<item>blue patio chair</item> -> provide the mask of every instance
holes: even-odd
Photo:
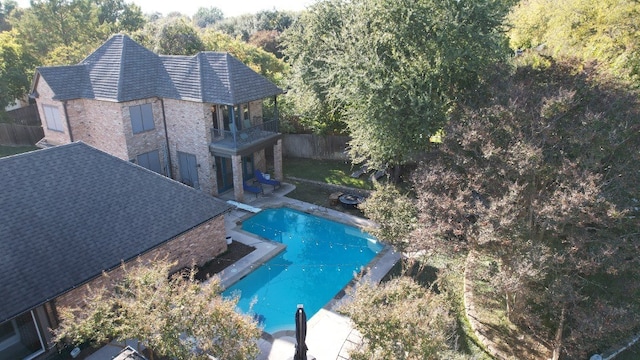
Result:
[[[260,193],[263,193],[263,190],[261,186],[256,186],[248,184],[246,181],[243,181],[243,187],[244,191],[248,192],[253,193],[256,195],[256,199]]]
[[[256,169],[255,172],[256,180],[261,184],[265,184],[273,186],[274,190],[278,187],[282,186],[281,185],[281,182],[276,180],[271,179],[267,179],[264,175],[260,170]]]

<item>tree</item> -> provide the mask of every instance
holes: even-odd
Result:
[[[39,64],[62,64],[57,61],[67,59],[72,60],[81,59],[114,33],[122,31],[133,31],[144,24],[144,18],[139,7],[119,0],[38,0],[33,2],[28,9],[17,9],[11,13],[10,23],[18,32],[17,40],[23,46],[24,50],[37,59]],[[63,53],[73,49],[69,57]]]
[[[406,194],[402,194],[398,188],[391,184],[381,184],[374,181],[375,190],[359,208],[363,210],[367,218],[379,226],[365,229],[377,238],[394,247],[398,252],[403,252],[407,249],[407,245],[410,241],[408,237],[416,227],[418,212],[413,199]]]
[[[366,0],[348,1],[335,0],[316,3],[284,34],[285,54],[292,65],[291,93],[299,104],[303,116],[320,123],[315,114],[330,108],[329,121],[341,120],[346,123],[351,137],[349,153],[354,163],[366,163],[372,168],[381,169],[388,166],[394,169],[394,180],[399,181],[400,166],[412,160],[417,153],[429,147],[431,137],[445,125],[452,102],[468,91],[477,89],[481,83],[489,64],[503,60],[506,53],[501,29],[501,22],[508,9],[501,1],[476,1],[466,0],[436,1],[426,0],[416,1]]]
[[[135,31],[143,27],[146,21],[141,9],[138,5],[132,3],[128,3],[123,0],[93,0],[97,6],[96,13],[97,11],[98,23],[102,26],[107,26],[105,33],[110,34],[120,32],[120,31],[131,32]]]
[[[277,31],[278,33],[282,33],[292,25],[297,18],[297,14],[290,12],[284,11],[280,11],[273,9],[275,10],[264,10],[259,12],[255,14],[255,27],[257,31]]]
[[[621,75],[630,76],[637,82],[640,77],[640,57],[637,50],[640,45],[640,34],[637,20],[640,13],[640,2],[633,0],[608,0],[595,2],[582,0],[555,1],[545,0],[521,1],[509,16],[511,45],[515,49],[526,49],[542,45],[548,48],[551,54],[577,56],[586,61],[597,60]]]
[[[270,53],[274,54],[277,58],[281,58],[284,56],[280,50],[280,43],[279,39],[280,33],[275,30],[269,31],[265,30],[255,32],[251,35],[248,41],[249,44],[254,45]]]
[[[338,310],[350,318],[365,339],[363,347],[354,353],[350,353],[350,359],[431,359],[454,358],[456,322],[449,309],[446,296],[421,286],[408,277],[400,277],[379,285],[367,282],[359,286],[350,293],[352,300],[342,304]]]
[[[264,76],[276,84],[281,84],[288,73],[288,65],[282,60],[254,45],[249,44],[213,29],[206,29],[202,34],[202,38],[205,48],[209,51],[220,51],[229,53],[257,72]]]
[[[246,42],[253,33],[257,31],[255,23],[256,20],[254,15],[248,14],[238,16],[234,17],[226,18],[221,21],[217,22],[214,28],[219,31],[231,36],[231,37],[239,39]]]
[[[21,98],[28,92],[30,85],[30,77],[26,74],[30,74],[35,64],[35,60],[29,54],[24,51],[22,47],[16,40],[17,33],[14,31],[4,31],[0,33],[0,110],[11,104],[17,99]]]
[[[200,28],[205,28],[213,25],[219,21],[224,20],[224,14],[220,9],[216,7],[212,7],[208,8],[200,7],[197,11],[193,16],[193,21],[196,26]]]
[[[8,16],[11,12],[11,11],[17,7],[17,2],[13,0],[7,0],[9,1],[4,1],[4,5],[0,0],[0,32],[9,30],[12,28],[11,27],[7,21]]]
[[[20,40],[24,46],[28,46],[28,51],[43,60],[49,52],[58,46],[70,46],[76,42],[81,43],[95,43],[97,39],[98,28],[97,19],[92,18],[92,10],[91,3],[79,0],[34,0],[28,9],[24,9],[20,15],[10,22],[20,32]]]
[[[192,26],[183,18],[173,18],[175,19],[164,23],[156,34],[153,48],[156,53],[168,55],[194,55],[205,49],[204,44],[197,30]]]
[[[152,350],[152,355],[164,356],[181,359],[209,359],[207,353],[219,359],[242,359],[255,358],[258,350],[256,341],[261,333],[252,319],[235,311],[237,300],[224,299],[219,295],[220,289],[217,279],[202,284],[195,281],[193,272],[168,277],[172,264],[165,262],[157,262],[147,267],[143,265],[133,268],[125,268],[123,278],[111,278],[111,286],[93,290],[85,300],[84,307],[75,309],[61,309],[60,314],[62,321],[55,333],[55,342],[68,342],[75,345],[89,341],[97,345],[115,339],[119,340],[136,339],[143,345]]]
[[[492,91],[493,104],[479,106],[461,105],[452,114],[452,119],[446,128],[444,141],[435,154],[423,163],[415,173],[414,190],[418,194],[419,226],[412,234],[412,249],[429,251],[445,247],[452,250],[470,248],[497,258],[500,274],[493,281],[503,292],[510,320],[553,346],[555,357],[584,358],[601,346],[606,347],[635,330],[639,323],[631,314],[640,311],[637,301],[640,275],[637,271],[637,206],[633,199],[640,189],[631,179],[640,169],[640,145],[637,94],[581,63],[562,62],[549,59],[549,68],[536,69],[523,64],[512,78],[505,77]]]

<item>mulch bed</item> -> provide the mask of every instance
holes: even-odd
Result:
[[[203,281],[220,272],[240,259],[255,250],[255,248],[233,240],[232,243],[227,247],[227,251],[206,263],[206,264],[199,268],[195,276],[196,280]]]

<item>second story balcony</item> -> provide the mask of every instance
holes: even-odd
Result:
[[[278,132],[278,121],[275,119],[269,120],[265,119],[263,123],[249,127],[240,130],[236,130],[235,126],[231,125],[229,130],[211,128],[211,139],[210,150],[213,154],[218,156],[225,155],[246,155],[272,144],[282,137],[282,134]]]

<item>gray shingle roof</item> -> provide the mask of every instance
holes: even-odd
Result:
[[[37,68],[37,73],[45,79],[54,92],[54,99],[65,100],[84,98],[123,102],[157,96],[165,98],[231,105],[262,99],[281,94],[283,91],[270,81],[227,53],[211,52],[202,52],[194,56],[168,56],[158,55],[138,44],[126,35],[119,34],[113,36],[78,65],[70,66],[42,67]]]
[[[0,323],[51,299],[119,264],[159,245],[192,228],[229,210],[230,206],[223,201],[148,170],[95,149],[83,143],[74,143],[0,159],[0,275],[0,288],[5,290],[0,298]]]

